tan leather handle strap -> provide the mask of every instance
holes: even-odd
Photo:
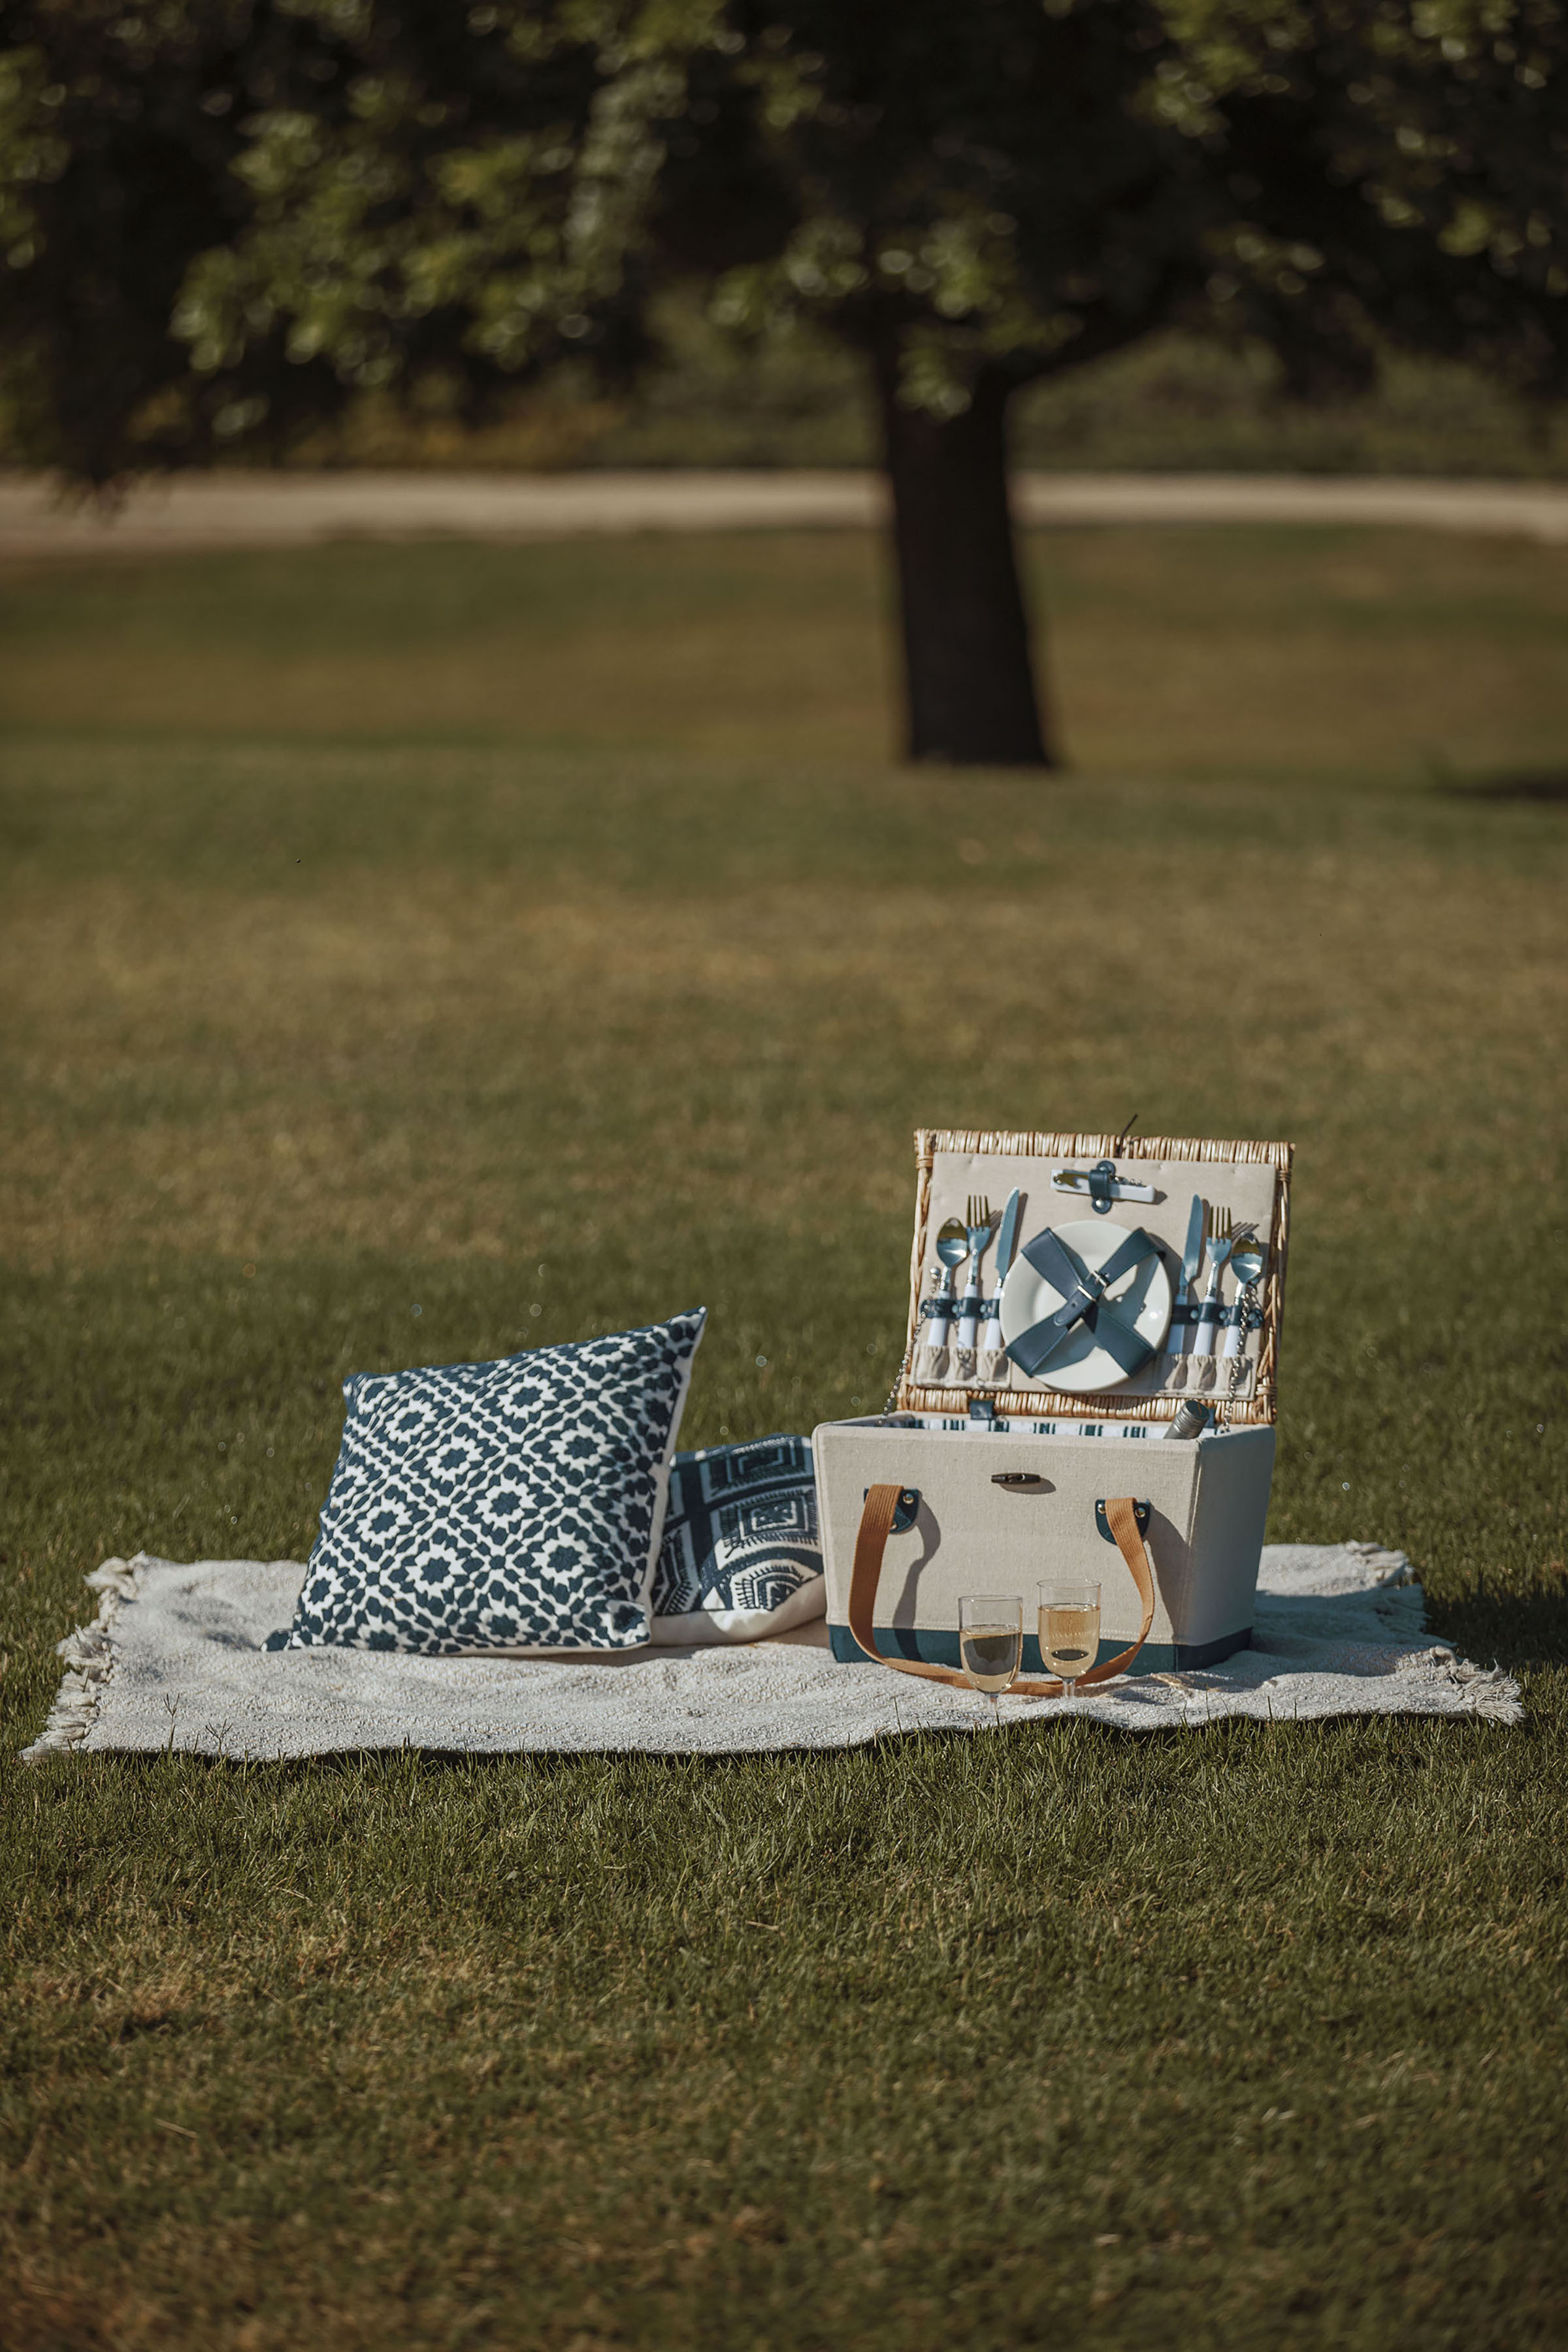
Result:
[[[885,1548],[902,1489],[898,1485],[876,1485],[868,1489],[856,1541],[848,1600],[849,1630],[858,1645],[875,1664],[963,1689],[972,1687],[963,1671],[934,1664],[881,1655],[875,1647],[874,1612]],[[1132,1497],[1111,1497],[1105,1504],[1106,1519],[1139,1592],[1142,1605],[1142,1621],[1137,1640],[1117,1656],[1087,1671],[1077,1686],[1103,1682],[1127,1671],[1148,1637],[1154,1612],[1154,1587],[1149,1553],[1138,1528]],[[1051,1696],[1063,1695],[1065,1686],[1059,1680],[1016,1680],[1008,1695]]]

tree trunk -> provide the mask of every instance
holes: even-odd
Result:
[[[947,422],[902,405],[898,397],[898,351],[885,347],[875,358],[884,423],[886,466],[891,482],[907,693],[909,757],[973,764],[1047,767],[1056,764],[1041,719],[1008,502],[1005,412],[1011,386],[999,372],[982,373],[968,409]]]

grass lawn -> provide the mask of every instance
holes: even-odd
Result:
[[[476,548],[444,544],[18,569],[0,576],[0,891],[5,1452],[0,1463],[0,2339],[6,2350],[724,2347],[1560,2346],[1568,2333],[1563,1785],[1568,1761],[1563,893],[1568,873],[1568,551],[1412,533],[1053,533],[1030,550],[1071,772],[1052,780],[891,768],[881,572],[854,535]],[[915,1124],[1116,1125],[1135,1110],[1148,1131],[1293,1137],[1299,1171],[1272,1535],[1399,1543],[1419,1562],[1437,1632],[1526,1675],[1526,1727],[1238,1724],[1136,1743],[1083,1726],[752,1760],[368,1759],[300,1767],[13,1757],[42,1723],[87,1570],[109,1552],[303,1558],[336,1447],[342,1374],[562,1339],[707,1303],[688,1440],[795,1428],[882,1398],[901,1349]]]

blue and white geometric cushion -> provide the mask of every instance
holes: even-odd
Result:
[[[668,1510],[654,1583],[652,1640],[660,1644],[753,1641],[826,1614],[826,1595],[810,1442],[804,1437],[779,1435],[677,1455],[671,1473]]]
[[[496,1360],[349,1378],[343,1385],[348,1409],[341,1450],[289,1633],[271,1636],[268,1646],[340,1645],[447,1656],[490,1652],[625,1650],[649,1641],[650,1588],[663,1529],[670,1461],[706,1313],[698,1309],[660,1325]]]

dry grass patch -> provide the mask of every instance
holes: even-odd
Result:
[[[729,761],[879,760],[898,738],[890,594],[880,545],[862,533],[775,533],[496,547],[437,542],[20,567],[0,572],[0,716],[16,725],[179,734],[531,741]],[[1521,541],[1339,528],[1042,531],[1028,538],[1029,577],[1064,740],[1088,772],[1313,777],[1337,772],[1411,782],[1443,762],[1462,772],[1539,762],[1563,753],[1568,551]]]
[[[907,1127],[955,1099],[1016,1100],[1035,1122],[1144,1101],[1161,1083],[1162,1045],[1128,1011],[1148,1002],[1166,1034],[1205,1037],[1200,1126],[1244,1096],[1258,1129],[1290,1130],[1336,1172],[1316,1187],[1328,1212],[1373,1185],[1391,1213],[1425,1204],[1455,1218],[1481,1203],[1503,1158],[1544,1143],[1532,1072],[1563,1031],[1564,979],[1556,903],[1534,880],[1376,848],[1312,865],[1244,837],[1216,901],[1205,854],[1130,845],[1118,860],[1113,908],[1063,872],[1093,855],[1094,808],[1064,799],[1055,856],[1018,861],[1004,891],[975,877],[962,898],[894,886],[869,901],[825,883],[690,899],[574,889],[539,898],[523,876],[344,876],[294,898],[111,884],[37,890],[11,918],[0,945],[0,980],[15,1014],[10,1117],[0,1149],[21,1263],[103,1265],[128,1250],[166,1248],[247,1260],[325,1247],[408,1249],[428,1257],[545,1246],[563,1214],[624,1223],[638,1192],[680,1199],[686,1216],[752,1214],[796,1225],[832,1195],[846,1209],[895,1219],[908,1197]],[[1387,1132],[1426,1125],[1442,1097],[1467,1140],[1440,1158],[1441,1191]]]

